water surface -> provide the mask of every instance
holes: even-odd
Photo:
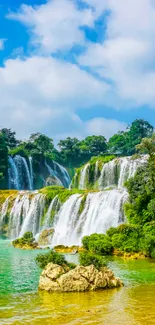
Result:
[[[98,291],[97,292],[75,293],[53,293],[39,292],[37,291],[39,276],[41,271],[35,263],[34,259],[39,251],[25,251],[11,247],[9,241],[5,240],[0,240],[0,325],[21,325],[25,324],[40,325],[44,324],[67,325],[122,325],[155,325],[155,261],[151,260],[126,261],[116,258],[109,261],[109,265],[114,271],[124,282],[125,286],[119,289]]]

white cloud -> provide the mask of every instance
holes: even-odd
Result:
[[[105,138],[110,138],[111,136],[119,131],[122,131],[126,129],[127,125],[126,123],[111,119],[99,118],[95,118],[91,120],[89,120],[86,124],[86,132],[90,135],[94,134],[97,135],[104,135],[107,137]]]
[[[4,126],[10,126],[17,130],[18,134],[26,136],[32,132],[39,130],[49,132],[54,135],[60,132],[60,124],[63,132],[68,129],[72,131],[77,123],[79,125],[75,112],[79,107],[85,108],[86,109],[94,105],[103,103],[103,101],[108,90],[108,86],[101,83],[84,71],[79,69],[76,65],[66,63],[50,57],[40,57],[36,56],[31,58],[11,60],[6,61],[4,67],[0,68],[0,93],[1,101],[0,105],[1,125]]]
[[[82,0],[89,6],[84,9],[78,8],[76,0],[49,0],[45,4],[33,7],[23,4],[16,13],[10,13],[7,18],[19,21],[28,28],[30,35],[30,41],[33,46],[31,57],[19,58],[6,61],[4,67],[0,69],[0,88],[1,102],[0,106],[1,122],[2,126],[10,126],[18,131],[19,135],[29,136],[30,132],[39,131],[52,135],[56,139],[67,136],[79,136],[83,137],[89,134],[102,134],[108,137],[120,130],[125,128],[125,124],[116,120],[97,118],[84,122],[77,115],[78,108],[85,109],[99,105],[104,107],[110,105],[114,108],[122,110],[128,108],[132,102],[132,107],[148,104],[151,107],[155,108],[155,47],[154,43],[155,33],[155,0]],[[106,31],[104,21],[103,30],[104,38],[102,42],[94,44],[86,39],[82,26],[88,26],[94,28],[96,19],[101,17],[102,13],[108,10],[109,14],[106,18]],[[64,50],[71,51],[75,44],[85,46],[85,52],[76,58],[80,65],[68,63],[49,56],[54,53],[61,54]],[[22,57],[23,55],[20,48],[13,53]]]
[[[11,19],[18,20],[30,28],[31,34],[31,40],[34,46],[38,46],[40,51],[42,50],[45,53],[50,53],[55,52],[58,50],[62,50],[71,49],[75,44],[79,44],[83,45],[85,42],[84,34],[80,28],[82,25],[93,26],[93,17],[91,9],[79,10],[77,8],[74,1],[66,0],[49,0],[47,3],[36,7],[35,8],[27,5],[22,5],[17,13],[10,13],[7,18]]]
[[[132,101],[138,106],[147,104],[155,108],[155,93],[154,89],[155,79],[155,45],[154,41],[155,35],[155,1],[149,0],[123,0],[107,0],[106,5],[106,9],[110,11],[110,13],[107,19],[106,38],[101,44],[88,44],[87,50],[79,59],[80,64],[90,67],[101,76],[109,79],[113,86],[112,92],[117,94],[119,98],[126,102],[126,107],[128,101]],[[87,0],[87,2],[91,2],[95,4],[99,2],[103,4],[102,0]],[[112,106],[116,106],[114,102]]]

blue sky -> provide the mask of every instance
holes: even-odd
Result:
[[[27,0],[23,2],[19,0],[6,0],[0,2],[0,93],[1,99],[0,103],[1,127],[10,127],[17,132],[18,137],[26,138],[33,132],[43,132],[57,140],[70,136],[75,136],[81,138],[91,134],[104,134],[107,138],[115,133],[122,130],[136,118],[144,118],[155,126],[155,22],[155,0],[95,0],[51,0],[47,1],[35,0]]]

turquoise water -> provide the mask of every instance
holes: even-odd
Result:
[[[124,282],[125,286],[120,289],[81,293],[54,293],[38,292],[38,283],[41,270],[37,266],[34,260],[39,251],[26,251],[13,248],[8,240],[0,240],[0,325],[8,324],[13,325],[29,324],[36,325],[44,324],[67,325],[89,324],[122,325],[146,325],[146,321],[150,325],[155,324],[155,261],[151,260],[134,260],[126,261],[116,258],[108,261],[109,265],[114,271]],[[71,259],[76,257],[72,255]]]

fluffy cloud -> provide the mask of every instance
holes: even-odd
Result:
[[[155,31],[155,27],[154,23],[155,19],[155,1],[147,0],[137,0],[136,2],[133,0],[116,0],[107,0],[104,9],[109,10],[110,13],[107,19],[106,37],[103,42],[94,46],[93,44],[89,44],[87,50],[79,59],[80,65],[89,66],[92,70],[96,72],[101,76],[107,78],[113,85],[113,92],[116,92],[120,99],[128,101],[133,101],[134,105],[138,106],[147,104],[155,108],[155,94],[154,90],[155,78],[154,60],[155,47],[154,43]],[[91,2],[94,7],[101,1],[87,0],[87,2]]]
[[[70,49],[76,44],[84,45],[85,41],[84,34],[80,28],[80,27],[85,25],[93,27],[93,15],[91,9],[80,10],[79,11],[74,1],[66,0],[50,0],[45,4],[38,6],[34,8],[30,6],[26,5],[22,5],[20,9],[17,13],[10,13],[8,16],[9,19],[14,19],[19,21],[24,24],[30,28],[31,36],[31,42],[41,50],[45,53],[50,53],[55,52],[58,50],[63,50]]]
[[[96,118],[94,109],[94,119],[83,122],[77,114],[79,108],[86,110],[99,105],[104,107],[109,105],[114,108],[122,110],[127,108],[146,104],[155,109],[155,93],[154,89],[155,79],[155,61],[154,57],[155,49],[154,41],[155,31],[155,0],[104,0],[85,0],[81,1],[87,6],[79,7],[79,0],[49,0],[44,4],[37,6],[22,5],[16,13],[9,13],[8,18],[16,20],[25,25],[28,29],[30,36],[30,43],[34,46],[30,57],[26,57],[22,59],[7,60],[4,67],[0,69],[0,84],[1,102],[0,106],[1,124],[18,129],[18,133],[26,136],[35,131],[45,132],[56,139],[67,136],[85,136],[92,133],[97,134],[104,134],[108,137],[119,130],[124,128],[126,124],[110,119]],[[103,35],[103,40],[97,43],[93,43],[87,39],[84,30],[84,26],[94,28],[97,18],[100,22],[100,30]],[[58,59],[58,55],[62,58],[65,51],[73,56],[72,48],[76,45],[80,45],[83,53],[77,56],[74,64]]]
[[[69,134],[74,129],[81,134],[82,125],[80,119],[76,116],[75,111],[80,107],[87,109],[94,105],[103,103],[108,89],[108,85],[101,83],[97,80],[89,75],[86,71],[80,70],[77,66],[70,63],[66,63],[50,57],[40,57],[36,56],[31,58],[11,60],[6,61],[4,67],[0,68],[0,92],[1,102],[0,107],[1,125],[6,126],[10,125],[17,130],[20,135],[27,135],[37,130],[49,132],[53,135],[68,130]]]

